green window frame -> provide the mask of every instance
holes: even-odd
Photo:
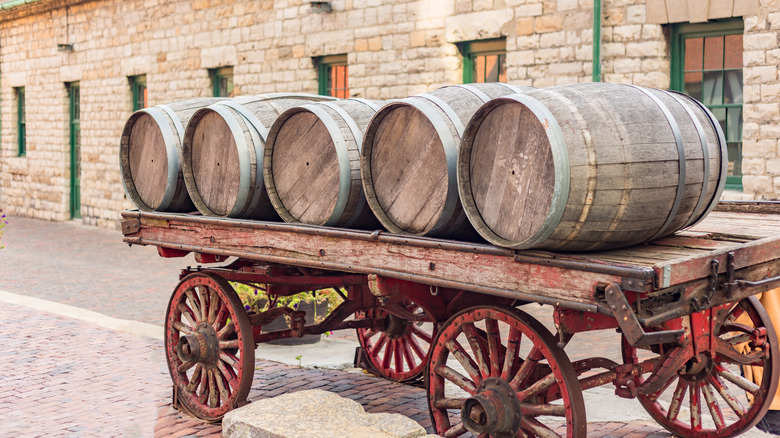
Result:
[[[741,18],[705,23],[685,23],[672,25],[671,64],[670,88],[687,94],[703,103],[713,113],[720,123],[726,137],[729,165],[725,188],[742,191],[742,174],[741,170],[742,156],[743,94],[743,44],[744,24]]]
[[[348,98],[350,93],[349,88],[347,54],[340,54],[338,55],[331,55],[318,58],[316,62],[318,69],[318,93],[321,95],[343,98]]]
[[[146,79],[146,75],[130,76],[129,78],[132,94],[132,109],[134,112],[147,107],[148,105],[148,96]]]
[[[233,67],[223,67],[211,70],[213,90],[213,97],[233,97],[233,91],[234,87],[233,78]]]
[[[17,87],[14,88],[17,105],[17,156],[22,157],[26,156],[26,128],[25,87]]]
[[[503,82],[507,82],[506,63],[506,39],[495,39],[463,42],[458,45],[463,57],[463,83]]]
[[[70,213],[71,219],[81,218],[81,199],[80,195],[81,155],[80,132],[80,82],[66,83],[68,91],[69,117],[70,166],[71,170],[70,179],[70,188],[71,192],[70,201]]]

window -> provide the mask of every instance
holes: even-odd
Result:
[[[80,147],[80,87],[78,82],[67,84],[69,101],[69,112],[70,162],[71,168],[70,183],[71,189],[70,206],[71,218],[81,218],[80,179],[81,164]]]
[[[726,137],[728,153],[728,172],[726,187],[730,189],[742,190],[742,173],[743,73],[743,23],[741,18],[721,22],[697,24],[681,24],[673,26],[672,41],[671,88],[683,92],[700,101],[710,109],[720,123]]]
[[[132,109],[135,111],[148,107],[146,80],[146,75],[140,75],[129,77],[132,93]]]
[[[348,72],[347,55],[342,55],[334,55],[318,58],[317,62],[318,68],[319,94],[341,98],[349,98]]]
[[[500,82],[507,82],[506,67],[506,43],[505,39],[475,41],[460,43],[459,48],[463,56],[463,83],[469,83]]]
[[[26,120],[25,97],[25,87],[18,87],[13,90],[15,90],[17,105],[17,155],[21,157],[26,155]]]
[[[213,93],[214,97],[233,97],[233,67],[223,67],[210,71],[213,79]]]

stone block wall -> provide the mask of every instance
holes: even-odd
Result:
[[[0,205],[10,214],[57,220],[68,220],[70,189],[67,82],[79,81],[81,89],[82,176],[82,215],[86,223],[115,227],[121,210],[131,207],[121,187],[117,149],[122,128],[132,109],[128,76],[146,74],[150,105],[212,94],[209,69],[233,65],[235,94],[279,92],[317,92],[316,56],[347,54],[351,95],[374,99],[399,98],[462,81],[462,61],[457,42],[506,37],[508,82],[539,87],[591,81],[593,36],[593,0],[332,0],[333,13],[312,13],[304,0],[44,0],[0,13]],[[746,17],[746,85],[745,128],[745,163],[757,172],[744,178],[745,188],[761,198],[780,192],[780,161],[777,149],[778,125],[777,40],[780,23],[777,1],[761,0],[761,13]],[[656,12],[645,4],[665,0],[603,0],[602,45],[602,80],[663,88],[669,87],[669,42],[663,26],[651,18]],[[25,86],[27,98],[27,157],[15,157],[15,101],[12,87]],[[57,52],[57,44],[73,43],[73,52]]]
[[[744,20],[744,62],[743,153],[743,185],[745,193],[757,199],[780,199],[780,146],[778,142],[780,135],[780,61],[780,0],[761,0],[759,10],[753,15],[746,16]]]

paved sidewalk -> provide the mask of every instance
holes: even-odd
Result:
[[[26,218],[10,217],[1,241],[6,247],[0,251],[0,290],[46,299],[95,311],[112,317],[162,325],[169,297],[177,283],[180,268],[197,264],[191,255],[184,258],[165,259],[158,256],[155,247],[137,246],[130,248],[122,242],[122,235],[120,231],[81,225],[76,222],[51,222]]]

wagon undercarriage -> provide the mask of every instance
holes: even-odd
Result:
[[[693,230],[628,250],[582,255],[509,250],[483,245],[309,226],[212,219],[176,214],[125,212],[123,227],[126,243],[158,246],[162,256],[179,256],[194,251],[207,267],[187,268],[172,296],[166,319],[166,350],[178,404],[196,416],[213,422],[246,400],[254,371],[254,348],[269,340],[356,328],[365,359],[378,374],[400,382],[423,378],[435,431],[444,436],[474,435],[505,436],[585,436],[587,426],[582,391],[611,384],[619,397],[636,398],[659,423],[679,436],[735,436],[754,426],[768,408],[778,383],[777,336],[765,311],[754,296],[780,284],[780,220],[765,216],[718,213]],[[264,312],[246,311],[229,282],[266,286],[270,298],[335,287],[344,301],[318,324],[306,325],[303,311],[274,305]],[[596,357],[571,362],[563,349],[579,332],[617,328],[622,335],[622,362]],[[531,301],[553,306],[556,334],[516,306]],[[267,333],[261,328],[283,314],[290,328]],[[235,256],[234,260],[217,268],[211,264]],[[722,233],[724,226],[746,233]],[[745,372],[764,377],[748,379]]]

